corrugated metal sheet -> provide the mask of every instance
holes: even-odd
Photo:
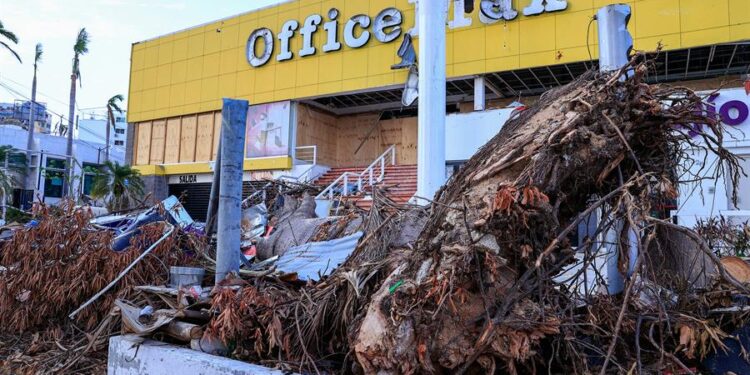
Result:
[[[280,257],[276,263],[276,269],[286,274],[297,274],[298,279],[304,281],[311,280],[318,281],[321,277],[329,275],[350,256],[357,246],[359,239],[363,236],[363,232],[357,232],[349,236],[334,240],[322,242],[313,242],[291,248]]]

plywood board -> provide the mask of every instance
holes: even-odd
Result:
[[[222,124],[221,115],[221,110],[214,113],[213,135],[212,150],[212,160],[216,160],[219,150],[219,141],[221,137],[221,122]]]
[[[304,146],[317,146],[317,152],[318,164],[329,166],[338,166],[339,162],[337,153],[338,137],[338,129],[336,117],[311,108],[302,104],[298,104],[297,121],[297,137],[296,139],[297,147]]]
[[[367,114],[363,115],[340,117],[338,121],[338,157],[339,161],[342,166],[367,166],[379,155],[385,150],[381,149],[380,132],[376,127],[373,131],[372,127],[378,123],[379,114]]]
[[[180,162],[183,163],[195,162],[195,153],[197,130],[197,116],[192,115],[190,116],[186,116],[182,118],[182,122],[180,138]]]
[[[136,154],[134,158],[136,165],[148,165],[150,157],[151,133],[151,122],[142,122],[137,125],[136,129],[137,133],[136,137],[138,141],[137,142],[137,147]]]
[[[167,120],[166,136],[165,145],[166,143],[164,158],[164,163],[170,164],[171,163],[179,163],[180,138],[181,130],[181,117],[171,118]]]
[[[163,164],[164,162],[165,145],[166,129],[166,120],[158,120],[153,122],[152,127],[151,145],[150,154],[150,164]]]
[[[417,164],[418,125],[416,117],[406,118],[400,119],[402,127],[402,137],[401,146],[397,151],[397,159],[399,164],[404,165],[412,165]]]
[[[196,150],[195,157],[195,162],[202,162],[209,161],[212,155],[213,147],[214,119],[214,115],[213,112],[208,114],[200,115],[198,117]]]

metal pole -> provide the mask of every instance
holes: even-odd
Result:
[[[631,13],[630,5],[621,4],[613,4],[601,8],[597,13],[600,72],[604,73],[617,71],[629,62],[629,55],[633,45],[633,40],[627,28]],[[628,251],[630,262],[628,268],[628,275],[634,271],[635,261],[638,255],[637,240],[638,233],[637,228],[628,228],[628,240],[624,246],[620,246],[621,231],[625,228],[623,219],[617,219],[603,236],[604,242],[603,247],[606,253],[607,287],[609,294],[620,294],[624,288],[624,277],[619,271],[619,257],[620,251]]]
[[[630,6],[625,4],[613,4],[601,8],[597,13],[600,72],[608,72],[617,70],[626,65],[629,60],[629,54],[633,47],[633,40],[627,28],[631,13]]]
[[[241,222],[242,185],[246,121],[248,109],[248,101],[242,100],[224,99],[222,111],[221,151],[221,169],[218,213],[216,274],[215,279],[216,285],[220,282],[231,272],[238,272],[240,264]]]
[[[445,128],[446,106],[446,18],[447,0],[440,0],[433,3],[422,0],[418,9],[419,29],[419,77],[418,88],[419,92],[418,111],[418,167],[417,196],[432,199],[445,181]],[[428,202],[418,198],[415,203],[422,204],[427,204]]]
[[[219,202],[221,167],[220,169],[221,161],[221,151],[222,147],[221,134],[220,130],[220,137],[216,159],[214,165],[213,177],[206,219],[206,231],[207,237],[209,240],[215,231],[216,225],[216,214]]]

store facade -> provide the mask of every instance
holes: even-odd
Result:
[[[295,0],[134,44],[132,50],[128,120],[131,124],[128,158],[146,176],[151,189],[158,195],[192,187],[203,192],[209,182],[218,145],[222,97],[247,99],[252,106],[248,118],[245,170],[245,180],[254,181],[284,175],[315,174],[332,167],[366,166],[391,146],[395,147],[397,164],[417,164],[417,135],[416,104],[404,105],[411,93],[407,87],[410,71],[399,49],[407,50],[409,40],[418,46],[416,0]],[[467,14],[464,0],[448,1],[447,49],[447,168],[464,160],[494,134],[519,104],[531,104],[540,93],[569,82],[593,66],[597,57],[597,27],[592,17],[600,7],[617,1],[595,0],[517,0],[475,1],[474,9]],[[750,62],[750,3],[744,0],[627,0],[633,12],[629,24],[635,49],[649,52],[655,63],[649,78],[651,82],[676,82],[703,90],[717,89],[725,80],[736,87]]]

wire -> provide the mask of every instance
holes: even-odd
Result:
[[[0,87],[4,88],[14,96],[21,99],[30,100],[29,98],[10,87],[6,84],[0,81]],[[68,120],[68,118],[49,109],[47,109],[47,112],[51,113],[61,118],[61,119]],[[125,153],[125,149],[114,145],[110,145],[111,148]],[[89,143],[79,138],[77,140],[91,147],[96,148],[100,148]],[[87,129],[79,127],[78,128],[79,131],[84,130],[91,134],[93,134],[99,137],[101,136]],[[103,140],[107,141],[105,138]]]
[[[593,16],[592,16],[589,23],[587,27],[586,40],[586,44],[589,57],[589,61],[591,61],[593,66],[593,57],[590,46],[590,35],[591,27],[594,21],[597,20],[597,16],[595,15]]]
[[[67,106],[70,103],[66,103],[56,98],[37,90],[37,93],[54,101]],[[3,75],[0,79],[3,79],[14,84],[22,87],[27,89],[31,89],[30,87],[13,80],[4,76]]]

